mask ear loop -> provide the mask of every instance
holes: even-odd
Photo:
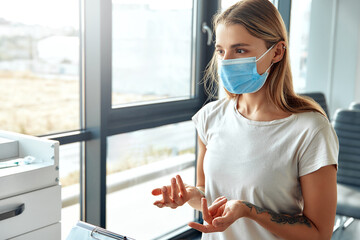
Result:
[[[272,50],[272,49],[275,45],[276,44],[273,45],[262,55],[255,61],[257,62],[258,61],[270,51]]]
[[[276,45],[274,44],[273,46],[268,49],[270,50],[266,50],[268,51],[264,53],[258,60],[260,60],[260,58],[261,58],[269,51]],[[268,72],[273,65],[275,63],[272,62],[271,64],[265,72]],[[285,50],[288,48],[284,45],[283,44],[283,49]]]
[[[276,44],[272,45],[262,56],[259,56],[261,57],[257,59],[256,62],[258,61],[270,51],[271,51],[271,50],[275,45]],[[274,63],[272,62],[270,66],[269,66],[265,72],[268,72]]]
[[[265,72],[268,72],[273,65],[275,63],[272,62],[271,64]]]

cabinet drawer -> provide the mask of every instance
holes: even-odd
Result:
[[[58,184],[59,173],[58,168],[59,164],[59,142],[40,138],[26,135],[9,132],[0,130],[0,138],[4,138],[17,143],[16,147],[18,152],[12,153],[12,155],[17,155],[17,157],[13,159],[2,159],[3,155],[0,153],[0,161],[2,166],[10,161],[18,162],[17,166],[14,166],[0,169],[0,184],[1,188],[0,195],[0,199],[9,198],[13,196],[53,186]],[[33,161],[28,162],[25,165],[25,158],[31,156]]]
[[[49,163],[43,163],[39,164],[35,164],[27,165],[5,169],[0,170],[0,184],[1,188],[0,195],[0,200],[8,198],[17,195],[53,186],[58,184],[57,180],[59,176],[59,174],[54,165]],[[8,174],[9,171],[12,174]]]
[[[16,236],[59,222],[61,218],[61,187],[57,185],[55,186],[46,188],[7,198],[0,200],[0,230],[0,239],[7,239]]]
[[[57,223],[52,225],[33,231],[16,237],[9,239],[12,240],[39,240],[43,239],[50,240],[60,240],[61,238],[61,224],[59,223]]]

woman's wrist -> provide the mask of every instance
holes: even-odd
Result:
[[[251,217],[251,208],[249,208],[248,204],[249,204],[248,202],[239,200],[239,202],[240,214],[239,212],[240,217],[244,217],[249,218]]]
[[[202,188],[198,187],[195,187],[198,192],[200,193],[201,197],[205,197],[205,193]]]
[[[194,198],[198,198],[200,194],[200,198],[203,197],[205,197],[205,195],[204,191],[200,188],[195,186],[190,186],[192,185],[185,184],[185,187],[188,193],[189,193],[190,199]]]

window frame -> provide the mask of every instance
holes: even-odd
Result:
[[[198,11],[193,18],[197,27],[193,30],[196,41],[192,52],[193,64],[192,69],[196,71],[191,75],[195,77],[195,98],[182,101],[168,102],[113,109],[111,103],[111,68],[112,54],[111,50],[112,34],[112,16],[111,12],[112,4],[110,0],[97,0],[90,2],[85,2],[84,11],[85,22],[84,33],[85,58],[84,62],[85,88],[85,129],[92,129],[93,139],[85,142],[85,176],[84,191],[85,195],[84,210],[84,219],[89,222],[106,228],[106,218],[105,214],[106,202],[106,138],[112,135],[189,120],[194,113],[200,108],[206,100],[204,89],[199,83],[202,77],[200,69],[205,69],[208,59],[200,56],[207,56],[208,48],[205,37],[201,32],[200,23],[204,21],[210,22],[207,14],[199,14],[198,9],[204,10],[216,4],[214,10],[218,8],[216,0],[205,5],[205,1],[194,1],[194,11]],[[86,13],[91,12],[91,18]],[[101,48],[96,49],[96,45]]]

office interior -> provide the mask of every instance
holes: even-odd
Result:
[[[0,168],[0,187],[4,192],[0,198],[0,239],[66,239],[73,227],[80,221],[135,239],[200,239],[200,234],[187,226],[188,222],[202,220],[200,213],[187,206],[175,209],[159,209],[152,205],[157,198],[151,195],[151,189],[169,184],[171,178],[179,173],[187,184],[196,184],[196,130],[190,118],[205,104],[216,99],[207,97],[202,80],[204,71],[214,52],[214,39],[211,21],[214,14],[236,2],[232,0],[55,0],[14,0],[1,3],[0,14],[0,87],[2,104],[0,112],[0,138],[17,140],[19,149],[18,156],[32,162],[31,155],[38,156],[46,166],[24,176],[14,167]],[[349,109],[360,101],[360,0],[270,0],[279,10],[289,31],[289,46],[295,91],[300,94],[320,94],[331,122],[340,109]],[[360,209],[354,216],[337,216],[335,225],[342,224],[334,233],[332,239],[356,239],[360,233],[360,224],[356,218]],[[32,193],[36,193],[35,208],[44,206],[43,215],[38,216],[36,210],[22,218],[28,207],[10,202],[10,198],[32,199]],[[5,163],[10,148],[0,141],[0,163]],[[221,86],[212,88],[219,98],[226,97]],[[3,230],[28,225],[22,229],[16,230],[2,236]],[[10,203],[13,215],[8,219],[6,215]]]

